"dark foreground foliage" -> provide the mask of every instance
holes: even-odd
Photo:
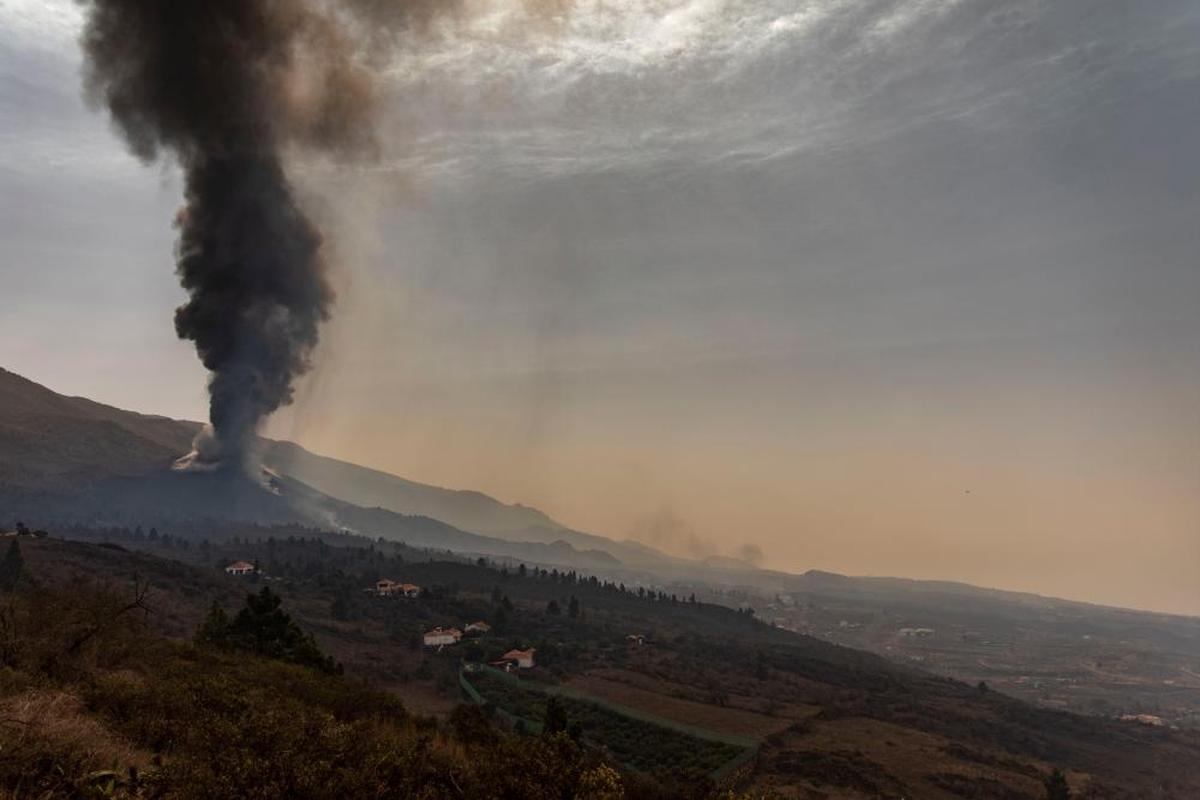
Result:
[[[603,756],[573,741],[567,733],[525,738],[499,730],[477,709],[461,708],[444,724],[410,715],[393,695],[330,672],[326,660],[295,656],[306,649],[275,598],[264,592],[251,598],[243,614],[201,633],[204,646],[165,639],[148,631],[146,620],[154,608],[142,589],[93,584],[56,589],[35,586],[0,598],[0,797],[237,798],[577,798],[591,800],[663,796],[656,787],[625,779]],[[682,790],[675,797],[699,797]]]

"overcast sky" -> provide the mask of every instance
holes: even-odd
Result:
[[[539,507],[575,527],[698,555],[760,547],[766,566],[952,579],[1126,605],[1200,614],[1200,5],[1191,0],[918,0],[805,2],[690,0],[528,3],[487,0],[404,45],[383,77],[390,102],[381,160],[354,170],[297,161],[294,173],[310,210],[324,222],[335,252],[340,303],[298,404],[272,422],[271,431],[324,452],[442,485],[476,488]],[[189,345],[173,338],[172,309],[183,299],[170,263],[179,180],[171,164],[144,167],[126,153],[103,115],[84,106],[79,86],[78,9],[60,0],[0,0],[0,364],[57,389],[140,410],[203,418],[205,376]]]

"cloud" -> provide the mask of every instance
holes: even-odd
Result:
[[[1154,14],[1097,14],[1087,0],[1066,0],[1052,4],[1015,0],[1000,4],[978,0],[834,0],[797,4],[792,0],[635,0],[573,3],[547,18],[542,4],[479,0],[399,57],[391,69],[398,104],[421,111],[407,130],[417,136],[419,165],[432,172],[509,171],[551,174],[703,162],[737,165],[790,158],[807,153],[834,153],[850,146],[890,139],[917,127],[950,123],[982,131],[1048,123],[1064,114],[1064,103],[1080,104],[1105,95],[1124,78],[1151,67],[1163,76],[1186,75],[1195,67],[1195,50],[1178,31],[1196,26],[1184,2],[1171,2]]]

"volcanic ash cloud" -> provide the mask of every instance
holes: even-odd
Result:
[[[409,28],[423,10],[414,3],[326,2],[311,0],[88,0],[84,35],[85,79],[89,97],[105,106],[132,151],[145,162],[173,157],[185,178],[185,201],[177,216],[176,270],[189,298],[174,315],[178,335],[193,342],[210,375],[210,423],[181,467],[209,468],[245,466],[260,421],[293,398],[293,382],[309,368],[311,355],[333,304],[322,234],[297,203],[287,171],[288,154],[303,150],[347,159],[372,155],[376,92],[371,62],[388,31]]]

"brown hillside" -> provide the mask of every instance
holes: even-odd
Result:
[[[0,367],[0,484],[20,489],[53,489],[82,484],[103,477],[135,475],[166,467],[189,450],[196,424],[121,410],[82,398],[63,396]]]

